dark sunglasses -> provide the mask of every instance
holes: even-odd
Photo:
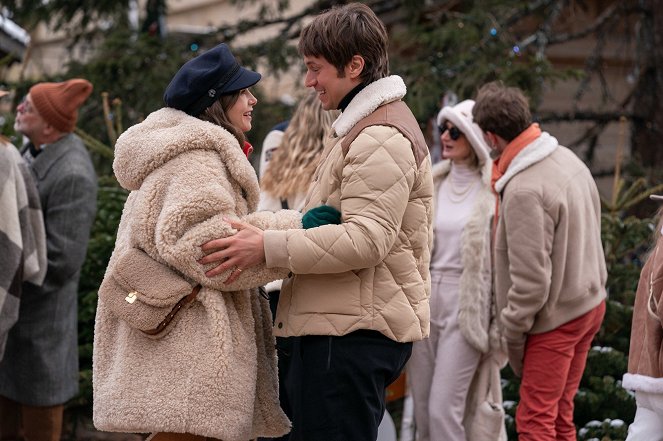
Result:
[[[453,126],[449,128],[448,129],[446,125],[442,126],[438,126],[438,128],[440,132],[440,136],[441,136],[445,133],[444,132],[448,130],[450,138],[455,141],[459,139],[462,134],[462,133],[457,127]]]

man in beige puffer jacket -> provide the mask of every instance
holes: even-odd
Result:
[[[384,390],[400,373],[411,353],[412,342],[429,336],[429,266],[432,237],[432,184],[430,156],[419,126],[408,107],[401,100],[407,91],[400,76],[388,76],[387,37],[384,25],[367,6],[355,3],[332,9],[316,17],[302,32],[299,48],[307,68],[305,84],[317,90],[324,109],[340,109],[342,113],[332,126],[334,133],[326,145],[307,198],[304,212],[323,204],[341,211],[343,223],[302,230],[262,231],[242,223],[232,223],[239,231],[234,237],[212,241],[202,248],[211,252],[201,263],[226,260],[208,275],[235,267],[231,281],[246,267],[265,261],[268,267],[286,267],[292,274],[284,281],[275,322],[275,334],[296,338],[294,359],[301,360],[301,376],[285,383],[293,408],[291,440],[374,441],[385,409]]]

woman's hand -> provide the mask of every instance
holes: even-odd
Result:
[[[228,237],[212,240],[202,245],[202,250],[208,254],[197,262],[204,265],[212,263],[217,263],[219,265],[205,273],[207,277],[212,277],[231,269],[233,270],[228,278],[224,283],[231,283],[238,278],[243,270],[265,262],[265,257],[263,239],[263,231],[256,227],[243,222],[226,219],[229,224],[238,231],[233,235]]]

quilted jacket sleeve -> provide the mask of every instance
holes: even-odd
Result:
[[[418,169],[410,143],[396,128],[381,126],[371,126],[361,132],[351,145],[346,155],[342,156],[339,144],[334,148],[327,160],[341,169],[337,174],[339,178],[338,199],[343,217],[341,225],[327,225],[306,230],[265,231],[265,248],[268,266],[285,266],[297,274],[339,273],[355,269],[373,267],[383,260],[391,249],[400,231],[403,218]]]
[[[236,282],[229,284],[223,283],[230,276],[230,270],[209,279],[204,273],[213,266],[204,267],[196,261],[204,256],[200,246],[210,240],[231,235],[236,232],[223,218],[238,219],[235,195],[227,181],[226,170],[211,158],[200,157],[205,153],[196,152],[196,173],[189,172],[185,164],[190,164],[193,160],[190,155],[184,155],[168,164],[159,175],[168,182],[161,210],[156,218],[154,234],[158,254],[169,264],[190,278],[205,286],[222,291],[234,291],[261,286],[271,281],[285,277],[288,271],[281,268],[266,269],[264,264],[244,270]],[[288,210],[276,213],[268,212],[253,213],[239,219],[263,229],[267,228],[278,229],[301,228],[301,213]]]

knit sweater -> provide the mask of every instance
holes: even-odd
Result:
[[[440,185],[439,191],[436,197],[436,204],[434,246],[431,261],[431,270],[456,273],[460,275],[463,268],[461,257],[461,235],[475,205],[475,199],[482,178],[479,173],[462,164],[456,164],[451,167],[449,175]]]

